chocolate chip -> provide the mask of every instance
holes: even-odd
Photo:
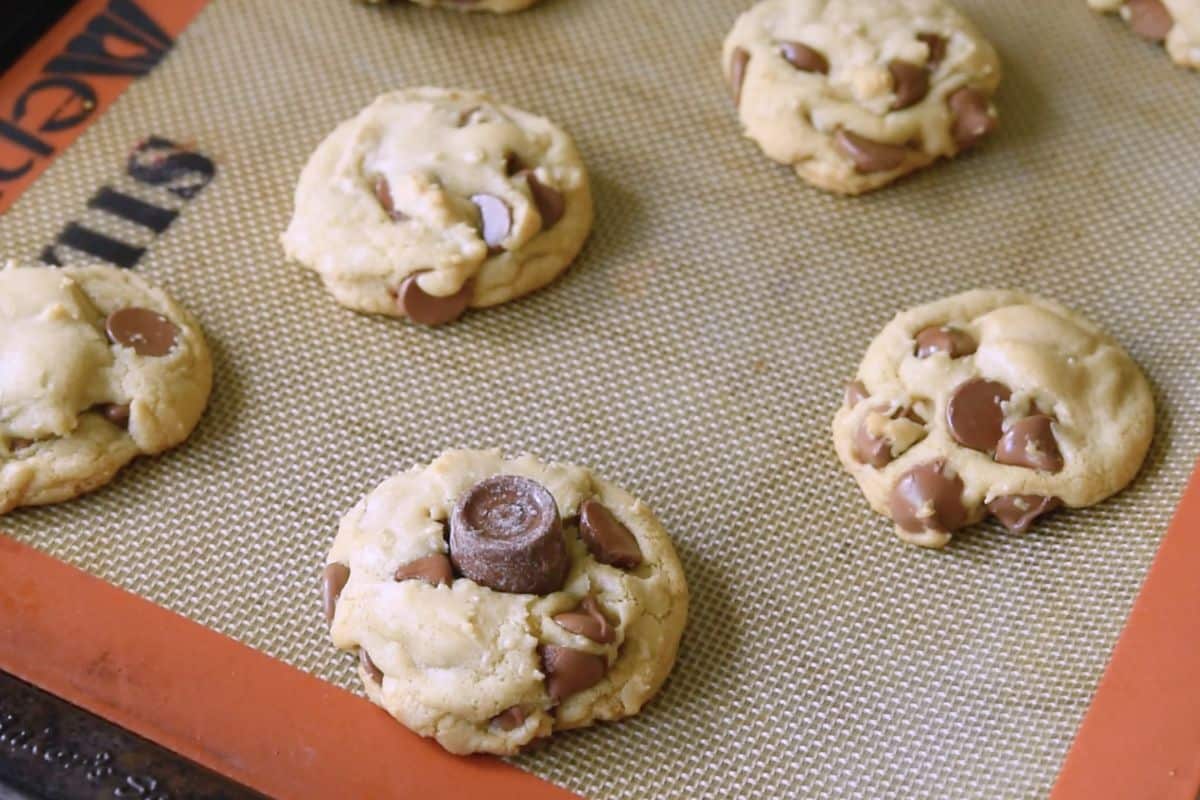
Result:
[[[499,198],[488,194],[476,194],[471,197],[472,202],[476,205],[479,210],[481,218],[482,236],[485,242],[489,247],[489,253],[493,254],[503,251],[502,242],[510,233],[512,221],[511,212],[507,204]]]
[[[1009,530],[1014,533],[1025,533],[1037,518],[1058,508],[1062,505],[1060,498],[1029,494],[1007,495],[998,496],[986,504],[987,509]]]
[[[452,295],[444,296],[435,296],[427,293],[417,284],[417,274],[405,278],[397,293],[397,300],[402,310],[408,318],[417,323],[430,326],[441,325],[455,320],[463,314],[468,306],[472,295],[472,281],[468,280],[459,291]]]
[[[330,563],[324,569],[322,586],[323,606],[326,619],[330,624],[334,617],[338,600],[350,576],[350,570],[347,565],[340,563]]]
[[[857,171],[861,173],[871,173],[889,171],[897,168],[903,164],[908,155],[908,149],[902,146],[875,141],[840,128],[835,134],[834,141],[838,149],[853,162]]]
[[[491,719],[491,724],[496,727],[504,731],[511,731],[522,726],[527,718],[525,713],[520,706],[512,706]]]
[[[539,649],[543,672],[547,677],[547,689],[552,701],[557,703],[570,696],[593,686],[601,681],[607,672],[607,660],[602,656],[570,648],[553,645],[541,645]]]
[[[569,561],[556,503],[550,492],[535,481],[514,475],[499,475],[482,480],[461,496],[450,517],[450,539],[451,559],[461,574],[481,585],[503,592],[537,594],[548,594],[562,588],[569,569]]]
[[[1018,420],[1005,432],[996,446],[995,459],[998,463],[1019,466],[1047,472],[1058,472],[1063,468],[1064,462],[1053,431],[1051,417],[1039,414]]]
[[[845,384],[844,391],[844,404],[851,409],[855,407],[858,403],[870,396],[870,395],[864,384],[857,380],[853,380]]]
[[[445,554],[435,554],[400,566],[394,574],[394,580],[399,581],[414,579],[419,579],[435,586],[450,585],[454,582],[454,576],[450,559]]]
[[[903,420],[923,426],[926,422],[915,410],[905,407],[895,408],[887,417],[880,411],[869,411],[863,417],[856,431],[852,444],[853,453],[858,461],[878,469],[885,466],[926,434],[925,430],[914,430],[912,425],[905,422],[893,423],[888,420]]]
[[[594,597],[589,594],[575,611],[559,613],[552,618],[556,624],[568,631],[585,637],[601,644],[611,643],[615,637],[615,632],[600,608]]]
[[[636,539],[626,526],[617,519],[609,509],[594,499],[590,499],[581,504],[579,529],[580,535],[592,556],[599,562],[627,570],[634,569],[642,563],[643,557]]]
[[[460,112],[456,122],[457,127],[464,127],[474,122],[474,117],[481,109],[477,106],[473,106]]]
[[[1160,0],[1127,0],[1125,7],[1127,14],[1126,18],[1132,30],[1140,36],[1148,40],[1158,42],[1164,41],[1174,26],[1174,20],[1170,12]]]
[[[927,62],[927,66],[931,69],[935,68],[944,59],[948,43],[947,39],[940,35],[932,33],[918,33],[916,38],[927,45],[929,53]]]
[[[896,97],[891,110],[899,110],[910,107],[924,99],[928,93],[929,87],[929,76],[928,71],[924,66],[898,59],[894,59],[887,65],[893,81],[893,86]]]
[[[18,451],[29,447],[34,444],[34,440],[18,437],[14,437],[9,440],[9,447],[11,451]]]
[[[916,336],[916,357],[923,359],[938,353],[945,353],[951,358],[957,358],[975,353],[978,346],[971,336],[963,331],[943,326],[934,326],[923,329]]]
[[[179,331],[178,327],[166,317],[149,309],[137,307],[128,307],[116,311],[109,315],[106,321],[107,334],[113,342],[132,348],[139,356],[161,357],[169,353],[176,344]]]
[[[827,59],[822,53],[802,43],[793,41],[782,41],[780,45],[780,52],[783,58],[798,70],[812,73],[829,74],[829,64]]]
[[[507,177],[512,177],[528,169],[521,158],[517,153],[509,151],[505,158],[505,172]]]
[[[967,447],[986,452],[994,450],[1003,433],[1004,413],[1000,403],[1010,400],[1011,391],[1001,383],[980,378],[975,378],[960,384],[951,395],[946,408],[946,420],[954,440]]]
[[[991,113],[989,99],[976,89],[964,87],[954,92],[948,99],[948,105],[954,116],[952,135],[961,150],[972,146],[989,133],[994,130],[997,124],[996,117]]]
[[[563,217],[565,210],[565,199],[562,193],[555,189],[540,182],[532,171],[526,171],[524,175],[535,204],[542,219],[542,227],[544,231],[553,227]]]
[[[375,195],[381,206],[391,219],[395,221],[403,221],[409,219],[408,215],[395,209],[388,180],[382,176],[377,178],[374,184]]]
[[[360,647],[359,652],[361,666],[375,683],[382,684],[384,675],[377,665],[372,660],[364,647]]]
[[[891,517],[902,529],[915,533],[925,531],[952,532],[964,526],[967,520],[967,514],[962,500],[963,482],[957,474],[952,473],[945,461],[940,459],[911,468],[901,476],[890,493],[889,506]]]
[[[734,49],[731,59],[730,80],[735,107],[740,107],[740,97],[746,71],[750,58],[749,52],[739,47]]]
[[[872,414],[868,413],[862,420],[856,430],[852,445],[853,453],[856,459],[862,463],[878,468],[886,466],[893,459],[891,443],[885,436],[875,436],[870,431],[868,421]]]
[[[131,407],[129,403],[118,404],[114,403],[104,403],[96,406],[92,409],[105,417],[108,421],[117,426],[123,428],[127,428],[129,423]]]

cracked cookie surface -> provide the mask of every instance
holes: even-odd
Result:
[[[452,321],[467,309],[498,304],[540,289],[567,268],[579,252],[592,226],[593,210],[587,172],[569,135],[545,119],[498,103],[480,92],[419,88],[387,93],[338,128],[318,146],[303,170],[296,190],[294,215],[282,241],[289,257],[318,272],[337,302],[359,311],[409,317],[415,322],[434,325]]]
[[[0,514],[18,506],[54,503],[72,498],[107,483],[120,468],[139,454],[156,454],[183,441],[195,427],[207,403],[213,377],[209,351],[196,320],[164,292],[128,270],[104,266],[53,268],[10,266],[0,271]]]
[[[772,159],[793,166],[800,177],[819,188],[854,195],[876,189],[941,157],[952,157],[979,141],[996,126],[996,112],[991,100],[1002,75],[996,50],[961,13],[942,0],[763,0],[741,16],[724,43],[722,62],[745,133]]]
[[[833,422],[833,438],[840,461],[856,480],[873,509],[894,519],[899,537],[914,544],[941,548],[955,531],[992,514],[1012,531],[1023,532],[1057,506],[1080,507],[1096,504],[1123,488],[1135,476],[1147,452],[1154,430],[1154,406],[1150,388],[1140,369],[1119,344],[1086,319],[1056,303],[1015,291],[978,289],[897,314],[871,344]]]
[[[1200,69],[1200,0],[1088,0],[1089,5],[1095,10],[1106,13],[1118,13],[1138,35],[1150,41],[1163,43],[1174,61],[1183,66]]]
[[[327,560],[324,582],[326,612],[335,646],[359,652],[359,671],[368,696],[414,732],[434,738],[450,752],[511,754],[551,732],[631,716],[656,694],[672,668],[687,614],[688,588],[672,542],[650,510],[633,496],[581,467],[542,462],[530,456],[507,460],[497,451],[449,451],[427,466],[417,466],[382,483],[345,516]]]

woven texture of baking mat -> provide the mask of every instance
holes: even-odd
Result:
[[[31,261],[67,221],[97,219],[84,203],[103,184],[152,196],[119,179],[127,150],[150,133],[192,143],[218,163],[218,177],[190,204],[137,268],[163,283],[203,321],[216,356],[216,387],[209,413],[187,446],[128,468],[112,485],[75,503],[14,513],[2,521],[20,539],[332,682],[357,690],[351,659],[330,647],[318,604],[317,575],[341,514],[386,476],[454,446],[493,446],[591,466],[649,502],[676,538],[695,599],[678,666],[663,695],[634,720],[563,736],[550,749],[520,758],[520,766],[591,797],[1035,798],[1048,792],[1199,450],[1200,79],[1081,2],[964,2],[1005,58],[1001,130],[977,152],[856,200],[811,190],[740,137],[717,61],[721,41],[745,0],[548,0],[532,11],[501,18],[398,6],[380,10],[332,0],[217,0],[201,14],[160,67],[138,83],[0,220],[0,253]],[[939,554],[901,545],[836,464],[828,424],[868,342],[897,310],[981,285],[1031,289],[1076,307],[1119,338],[1149,374],[1159,403],[1158,432],[1145,468],[1133,487],[1096,509],[1054,515],[1023,538],[984,525]],[[355,314],[333,305],[313,275],[284,261],[279,243],[299,169],[323,135],[386,89],[422,84],[479,88],[557,121],[576,137],[595,181],[596,232],[573,270],[541,293],[434,330]]]

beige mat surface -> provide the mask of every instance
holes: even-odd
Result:
[[[356,692],[351,660],[327,644],[316,579],[340,515],[384,477],[454,446],[497,446],[590,465],[651,503],[677,540],[695,596],[678,668],[662,696],[634,721],[563,736],[548,750],[520,758],[520,766],[591,797],[1035,798],[1048,792],[1200,447],[1200,277],[1200,80],[1081,2],[963,2],[1005,58],[1001,131],[976,153],[859,200],[812,191],[740,138],[717,62],[721,39],[746,0],[549,0],[533,11],[505,18],[323,0],[216,0],[194,22],[169,57],[80,139],[0,221],[0,254],[32,260],[68,220],[107,225],[85,201],[105,183],[154,200],[156,195],[119,177],[129,148],[149,134],[192,143],[219,165],[216,179],[186,207],[137,268],[168,286],[204,323],[216,356],[216,390],[208,415],[185,448],[127,469],[112,486],[70,505],[18,512],[3,520],[19,539]],[[869,510],[833,456],[828,423],[867,343],[896,310],[979,285],[1032,289],[1076,307],[1117,335],[1150,375],[1159,401],[1159,435],[1136,484],[1102,508],[1054,516],[1025,538],[984,526],[941,554],[903,547]],[[327,131],[386,89],[419,84],[477,87],[555,120],[574,134],[595,179],[597,228],[576,267],[546,291],[436,331],[354,314],[333,305],[312,275],[284,262],[279,244],[300,166]]]

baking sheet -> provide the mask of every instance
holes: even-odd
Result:
[[[1047,793],[1200,447],[1196,418],[1200,239],[1200,79],[1079,2],[962,2],[1005,58],[1001,130],[976,153],[861,199],[835,198],[808,188],[740,137],[717,63],[720,42],[745,1],[546,0],[536,10],[505,18],[317,0],[218,0],[201,14],[154,73],[138,82],[0,220],[0,254],[33,260],[68,221],[134,236],[85,202],[104,184],[164,204],[168,198],[122,177],[127,151],[150,134],[193,143],[219,170],[139,263],[202,319],[215,354],[217,387],[206,419],[185,448],[132,466],[106,489],[74,503],[4,517],[17,538],[324,678],[357,691],[352,660],[327,644],[317,589],[318,571],[340,515],[384,477],[453,446],[494,446],[590,465],[650,503],[676,538],[695,597],[679,664],[663,695],[634,720],[562,736],[552,748],[518,759],[520,766],[591,797],[779,797],[1036,797]],[[1130,489],[1100,508],[1056,515],[1023,538],[984,525],[942,554],[901,547],[835,463],[827,425],[868,341],[896,310],[978,285],[1028,288],[1077,307],[1120,339],[1148,373],[1159,401],[1159,430],[1143,473]],[[576,267],[541,293],[435,331],[353,314],[332,304],[313,275],[284,262],[278,242],[300,166],[327,131],[387,88],[425,84],[479,88],[555,120],[575,136],[595,181],[597,228]]]

